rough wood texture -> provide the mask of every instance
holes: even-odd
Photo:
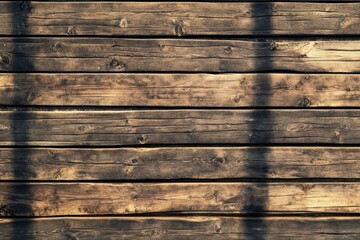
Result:
[[[353,106],[360,107],[360,75],[348,74],[225,74],[218,75],[203,74],[0,74],[0,105],[58,105],[75,106],[80,105],[95,106],[178,106],[257,107],[280,106],[286,107]]]
[[[0,21],[3,25],[0,29],[0,34],[7,35],[115,35],[133,36],[132,35],[150,36],[158,35],[162,36],[205,35],[273,35],[280,34],[284,35],[301,34],[321,35],[328,34],[360,34],[360,3],[270,3],[216,3],[182,2],[163,2],[159,3],[153,2],[72,2],[68,3],[40,2],[34,2],[26,7],[20,1],[6,2],[0,2]],[[25,14],[26,18],[14,22],[14,15]]]
[[[43,239],[50,235],[53,240],[74,239],[92,239],[96,240],[103,239],[172,239],[176,240],[185,239],[223,239],[245,240],[254,239],[271,240],[286,239],[309,240],[307,239],[327,240],[331,239],[344,240],[352,240],[357,238],[360,234],[360,217],[351,218],[329,217],[310,218],[296,217],[285,218],[277,217],[255,218],[219,217],[140,217],[136,218],[124,217],[107,217],[97,218],[81,217],[75,218],[67,217],[65,218],[53,218],[19,219],[14,220],[4,219],[0,219],[0,226],[2,234],[2,240],[25,239]]]
[[[0,239],[205,239],[242,239],[247,240],[290,239],[357,239],[360,235],[360,40],[360,3],[338,3],[334,1],[284,2],[233,1],[205,2],[51,1],[0,1],[0,155]],[[354,107],[343,109],[281,109],[281,107]],[[331,218],[317,216],[344,216]]]
[[[252,40],[230,40],[152,39],[92,38],[0,38],[0,71],[32,71],[59,72],[66,71],[81,72],[85,71],[94,72],[163,72],[176,71],[199,72],[233,72],[278,71],[316,72],[360,72],[360,41],[352,41],[289,40],[258,41]]]
[[[243,178],[267,178],[271,179],[282,178],[352,178],[360,178],[360,148],[356,147],[347,148],[303,147],[271,147],[267,148],[259,147],[189,147],[183,148],[176,147],[172,148],[133,148],[111,149],[66,149],[51,148],[29,149],[0,149],[0,180],[127,180],[156,179],[210,179]],[[22,154],[13,154],[18,151]]]
[[[133,111],[0,111],[0,144],[4,146],[13,145],[23,146],[28,145],[54,146],[83,145],[99,145],[103,146],[161,144],[247,144],[292,143],[313,144],[317,143],[346,144],[360,144],[360,110],[354,110],[268,110],[135,110]]]
[[[156,213],[226,213],[270,213],[283,214],[306,213],[360,213],[360,183],[0,183],[0,215],[11,216],[45,216],[123,214]]]

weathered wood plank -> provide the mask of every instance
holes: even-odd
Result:
[[[303,213],[360,213],[360,183],[0,183],[0,198],[1,214],[9,216],[44,216],[77,215],[125,214],[182,212],[191,213],[273,213],[280,214]]]
[[[141,35],[179,36],[206,35],[272,35],[281,34],[285,35],[298,34],[324,35],[329,34],[360,34],[360,3],[286,3],[270,3],[223,3],[179,2],[72,2],[65,3],[53,2],[33,2],[27,5],[19,1],[0,2],[0,21],[3,25],[0,29],[0,34],[5,35],[119,35],[126,36]]]
[[[296,143],[309,144],[319,143],[344,144],[360,144],[360,110],[350,110],[224,110],[149,110],[113,111],[0,111],[0,142],[1,146],[13,145],[44,146],[93,145],[106,146],[161,144],[258,144],[281,143],[292,144]]]
[[[205,179],[248,178],[294,179],[299,178],[360,178],[360,148],[354,147],[331,148],[323,147],[203,147],[189,147],[183,148],[175,147],[173,148],[132,148],[110,149],[70,149],[48,148],[24,149],[20,148],[12,149],[8,148],[0,149],[0,180],[131,180],[154,179]]]
[[[18,219],[13,220],[7,219],[0,219],[0,226],[3,240],[12,239],[44,239],[45,236],[55,240],[60,239],[157,239],[203,239],[204,236],[208,239],[234,239],[238,240],[259,239],[267,240],[288,239],[293,239],[308,240],[310,235],[312,239],[323,240],[335,239],[344,240],[352,240],[357,238],[360,234],[360,217],[349,218],[331,217],[308,218],[300,217],[277,217],[255,218],[227,217],[122,217],[67,217],[65,218],[52,218]]]
[[[164,72],[176,71],[197,72],[239,72],[272,71],[323,72],[360,72],[360,41],[342,41],[330,40],[326,41],[314,40],[275,40],[271,41],[261,40],[210,40],[198,39],[194,40],[188,39],[135,39],[113,38],[0,38],[0,71],[31,71],[36,72],[43,71],[47,72],[51,71],[56,72],[68,71],[79,72]]]
[[[360,76],[352,74],[225,74],[218,75],[203,74],[0,74],[0,105],[59,105],[74,106],[78,105],[117,106],[181,106],[256,107],[276,106],[293,107],[297,106],[304,107],[334,106],[341,107],[360,106]]]

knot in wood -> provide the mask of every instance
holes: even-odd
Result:
[[[110,67],[114,68],[120,65],[120,62],[118,60],[114,59],[113,58],[110,62]]]
[[[269,43],[269,49],[274,51],[275,50],[276,50],[278,46],[277,46],[276,42],[273,41]]]
[[[220,192],[218,190],[214,190],[216,191],[205,194],[204,198],[207,200],[211,200],[214,199],[216,203],[217,201],[218,203],[218,199],[220,195]]]
[[[110,69],[125,70],[125,68],[126,68],[124,64],[123,64],[117,59],[115,58],[113,58],[109,61],[108,66]]]
[[[166,231],[161,229],[153,229],[155,230],[151,230],[149,233],[149,235],[154,236],[162,236],[166,234]]]
[[[139,162],[138,159],[133,159],[132,158],[131,163],[135,165]]]
[[[26,99],[29,103],[34,101],[39,95],[40,94],[33,91],[29,91],[25,94],[26,98]]]
[[[174,26],[175,34],[179,37],[184,35],[184,31],[182,22],[175,22]]]
[[[226,161],[227,160],[223,157],[216,157],[211,160],[211,161],[213,165],[218,166],[224,164]]]
[[[232,48],[229,46],[224,49],[227,54],[231,54],[232,52]]]
[[[349,92],[354,90],[354,88],[350,86],[348,86],[344,89]]]
[[[301,90],[303,87],[305,83],[305,82],[301,80],[295,85],[295,89],[297,90]]]
[[[56,153],[51,150],[48,151],[49,158],[53,160],[57,159],[57,154],[54,154]]]
[[[146,142],[146,138],[143,136],[139,136],[138,140],[140,144],[145,144]]]
[[[312,125],[311,124],[299,123],[290,123],[286,128],[287,131],[292,132],[298,132],[307,131],[312,129]]]
[[[342,136],[340,131],[335,131],[335,140],[340,143],[342,142]]]
[[[297,103],[297,107],[309,107],[311,104],[311,100],[307,97],[303,97],[299,99]]]
[[[15,213],[9,208],[5,205],[1,206],[0,207],[0,216],[4,216],[8,217],[15,216]]]
[[[123,28],[127,28],[128,26],[128,22],[126,18],[121,18],[117,23],[118,27]]]
[[[217,225],[215,225],[214,228],[215,233],[221,233],[221,226]]]
[[[68,235],[68,236],[70,240],[79,240],[79,238],[71,234]]]
[[[237,93],[234,98],[233,100],[235,103],[239,103],[239,102],[243,101],[243,100],[245,97],[243,94]],[[243,88],[245,89],[247,87]],[[243,90],[245,91],[247,90],[245,90]]]
[[[4,65],[9,65],[11,61],[9,56],[8,56],[4,54],[3,54],[1,55],[0,56],[0,63]]]
[[[243,17],[253,17],[255,14],[253,10],[249,10],[245,11],[243,15],[245,16]]]
[[[269,171],[268,174],[269,176],[275,178],[273,177],[277,177],[277,172],[273,170]]]
[[[69,26],[67,29],[66,33],[69,35],[76,35],[77,34],[75,26]]]
[[[316,185],[314,184],[301,184],[297,186],[306,194],[307,193],[308,193],[309,190],[313,189]]]
[[[129,159],[131,160],[127,161],[126,165],[131,166],[135,166],[140,164],[140,160],[137,158],[132,158],[134,159]]]

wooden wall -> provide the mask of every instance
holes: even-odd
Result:
[[[0,1],[0,239],[244,239],[248,240],[289,239],[359,239],[360,232],[360,1],[291,1],[275,2],[219,0],[204,2],[38,1]]]

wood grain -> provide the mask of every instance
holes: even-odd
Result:
[[[320,0],[267,2],[210,0],[194,2],[44,1],[0,1],[0,187],[0,239],[205,239],[242,239],[246,240],[293,239],[357,239],[360,234],[360,91],[360,40],[360,1],[324,1]],[[326,109],[281,109],[288,107],[330,107]]]
[[[70,180],[74,181],[89,180],[118,180],[167,179],[226,179],[243,178],[280,179],[342,178],[355,179],[360,178],[360,148],[354,147],[331,148],[325,147],[194,147],[175,147],[171,148],[140,148],[100,149],[46,148],[16,149],[6,148],[0,149],[0,180]]]
[[[327,35],[360,34],[360,3],[278,3],[238,3],[170,2],[95,2],[70,2],[66,3],[52,2],[33,2],[26,7],[19,1],[0,2],[0,20],[2,24],[0,34],[5,35],[97,35],[144,36],[178,36],[211,35],[293,35],[305,34],[314,35]],[[14,17],[22,14],[27,17],[19,17],[14,23]]]
[[[1,214],[7,216],[46,216],[79,215],[129,214],[152,213],[221,213],[225,214],[232,213],[270,213],[283,214],[306,213],[360,213],[360,183],[221,183],[80,183],[52,183],[0,183],[0,198]]]
[[[285,71],[308,72],[349,72],[353,73],[360,72],[360,41],[330,40],[227,40],[184,39],[180,40],[174,39],[136,39],[114,38],[0,38],[0,71],[45,72],[168,72],[176,71],[185,72],[228,72]]]
[[[79,105],[92,106],[179,106],[198,107],[205,106],[214,107],[320,107],[324,106],[345,107],[360,106],[360,76],[355,74],[214,74],[120,74],[0,74],[0,105],[22,105],[75,106]]]
[[[351,110],[221,110],[143,110],[121,111],[0,111],[0,145],[5,146],[11,145],[24,146],[52,146],[87,145],[110,146],[160,144],[275,144],[279,143],[286,144],[294,144],[298,143],[305,144],[360,144],[360,110],[351,109]]]
[[[0,226],[3,240],[18,239],[44,239],[44,235],[54,240],[71,239],[147,239],[201,239],[205,237],[208,239],[226,239],[247,240],[256,237],[266,240],[291,239],[308,240],[310,235],[312,239],[325,240],[331,239],[348,240],[352,240],[357,238],[360,234],[360,218],[322,217],[316,218],[290,217],[286,218],[282,217],[251,218],[235,217],[120,217],[68,217],[64,218],[52,218],[18,219],[13,220],[5,219],[0,219]]]

